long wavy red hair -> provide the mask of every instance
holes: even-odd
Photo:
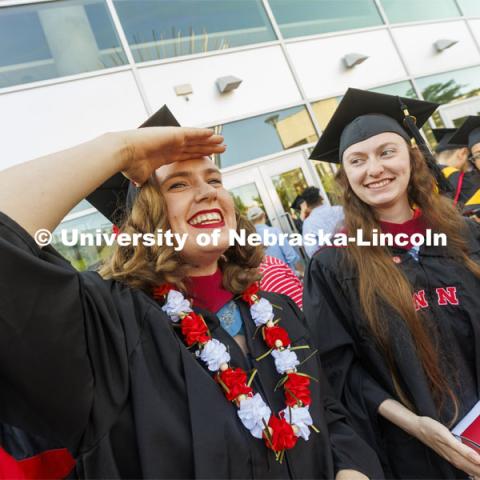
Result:
[[[413,300],[413,288],[404,274],[391,260],[391,256],[386,247],[360,247],[352,243],[346,250],[345,260],[358,271],[359,283],[359,297],[362,309],[375,338],[388,363],[397,392],[403,403],[413,409],[406,394],[401,389],[396,362],[392,355],[388,326],[381,314],[381,305],[386,305],[398,313],[410,333],[439,413],[444,405],[445,400],[449,397],[454,407],[454,412],[450,422],[454,423],[458,415],[458,402],[440,367],[438,348],[420,314],[416,312]],[[409,147],[411,166],[411,174],[408,186],[408,197],[411,205],[420,208],[426,222],[433,232],[446,233],[450,254],[480,278],[480,265],[468,258],[467,229],[465,222],[450,200],[435,192],[435,181],[428,168],[421,152],[415,147]],[[336,177],[340,189],[345,216],[345,227],[349,233],[362,229],[365,237],[370,240],[373,229],[380,229],[380,225],[373,209],[359,198],[352,189],[342,166],[338,171]]]

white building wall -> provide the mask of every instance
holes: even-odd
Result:
[[[425,25],[419,25],[397,28],[393,28],[392,32],[411,74],[417,76],[460,68],[480,62],[480,54],[470,33],[464,21],[457,21],[453,22],[444,22]],[[433,44],[440,39],[456,40],[458,43],[443,51],[438,53]]]
[[[301,102],[301,96],[280,46],[272,46],[222,54],[191,60],[183,60],[151,67],[141,68],[139,72],[148,99],[154,110],[165,104],[169,106],[181,124],[202,126],[223,123],[233,118],[243,117]],[[243,80],[239,88],[226,94],[220,94],[215,84],[216,78],[232,75]],[[194,90],[188,101],[183,97],[176,96],[173,86],[190,83]]]
[[[155,110],[166,103],[182,124],[201,126],[219,124],[294,105],[343,94],[348,87],[369,88],[467,66],[480,65],[480,19],[432,22],[401,26],[390,25],[359,31],[341,32],[279,42],[275,45],[253,45],[238,49],[212,53],[198,58],[173,58],[155,65],[126,66],[124,72],[105,70],[68,79],[56,79],[0,91],[0,139],[2,143],[0,169],[86,140],[107,131],[136,128],[148,115],[141,97]],[[214,80],[223,75],[234,75],[244,80],[238,89],[222,96],[217,90]],[[344,68],[342,57],[353,52],[369,56],[365,62],[351,69]],[[440,38],[459,40],[456,45],[441,53],[434,52],[433,43]],[[194,90],[188,101],[175,95],[174,86],[189,82]],[[136,68],[142,89],[137,86],[131,68]],[[288,53],[292,70],[282,49]]]
[[[469,20],[468,23],[474,36],[476,39],[478,45],[480,45],[480,17],[479,19]]]
[[[69,147],[95,137],[104,132],[134,128],[146,120],[147,114],[131,72],[127,71],[113,74],[104,75],[15,92],[0,95],[0,134],[2,153],[0,157],[0,169],[49,153]]]
[[[399,81],[405,79],[406,74],[400,59],[388,33],[385,29],[335,36],[291,43],[287,47],[292,61],[308,98],[312,99],[343,94],[348,87],[367,88],[377,85]],[[351,69],[347,69],[342,62],[342,58],[349,53],[357,53],[369,56],[367,60]]]

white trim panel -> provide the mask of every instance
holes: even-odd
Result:
[[[480,62],[480,56],[473,39],[464,21],[425,25],[397,28],[392,28],[392,33],[404,59],[412,75],[416,76],[429,74],[447,70],[451,70]],[[454,40],[459,42],[444,51],[438,53],[433,44],[440,39]]]
[[[404,77],[406,73],[398,56],[387,30],[386,29],[357,34],[345,35],[328,38],[295,43],[286,45],[299,78],[304,88],[307,98],[327,97],[344,91],[349,87],[364,88],[372,83],[383,84],[392,82],[396,79]],[[342,58],[349,53],[358,53],[370,57],[362,63],[350,69],[345,68]]]
[[[12,165],[49,153],[70,147],[109,131],[135,128],[148,117],[131,72],[122,72],[115,74],[97,77],[9,94],[0,95],[0,129],[2,141],[2,155],[0,159],[0,170]]]
[[[275,110],[280,106],[287,104],[301,103],[302,99],[280,47],[275,46],[221,56],[207,57],[183,62],[138,69],[151,106],[155,109],[166,103],[182,125],[201,125],[221,123],[227,118],[249,116],[254,112]],[[217,78],[230,75],[243,79],[241,85],[235,90],[225,94],[220,94],[215,83]],[[194,93],[187,98],[175,96],[174,85],[191,84]]]

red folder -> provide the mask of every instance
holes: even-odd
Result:
[[[451,432],[460,439],[464,443],[480,453],[480,402],[477,403],[470,411],[456,426]]]

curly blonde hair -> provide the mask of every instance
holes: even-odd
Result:
[[[186,291],[185,282],[189,266],[182,258],[179,252],[175,251],[173,246],[160,245],[146,246],[140,241],[138,246],[121,246],[116,244],[112,255],[102,266],[98,272],[103,278],[115,280],[150,293],[153,287],[169,282],[175,285],[182,291]],[[120,230],[132,236],[136,234],[155,233],[158,229],[164,232],[170,229],[165,201],[154,177],[151,177],[140,190],[130,212],[123,221]],[[251,283],[260,279],[260,274],[258,268],[262,260],[264,253],[263,247],[253,246],[241,246],[236,244],[228,249],[221,257],[219,261],[219,266],[222,271],[223,287],[234,294],[242,293]],[[255,227],[236,210],[237,232],[244,229],[247,235],[255,232]]]

